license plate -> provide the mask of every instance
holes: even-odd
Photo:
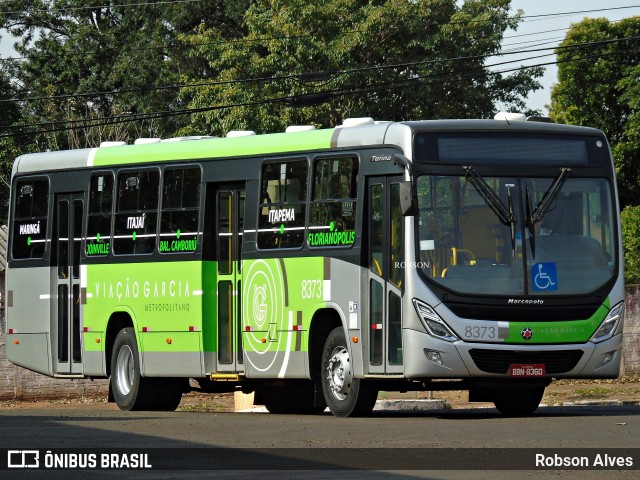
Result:
[[[509,367],[509,376],[514,377],[538,377],[545,376],[546,372],[544,364],[511,364]]]

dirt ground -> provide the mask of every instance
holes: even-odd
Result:
[[[640,404],[640,377],[625,377],[615,380],[568,380],[554,381],[546,390],[541,404],[552,406],[575,404],[594,404],[614,401],[623,404]],[[70,407],[84,411],[118,409],[115,404],[106,402],[106,397],[83,397],[85,398],[47,399],[28,401],[13,400],[9,401],[0,401],[0,410],[31,409],[69,409]],[[234,408],[234,394],[203,394],[195,391],[184,395],[178,410],[198,412],[232,412]],[[445,391],[443,392],[413,392],[402,394],[391,392],[380,392],[379,399],[402,398],[424,398],[445,399],[455,409],[491,406],[491,404],[475,403],[468,403],[468,391]]]
[[[552,382],[546,389],[541,404],[552,406],[587,403],[591,404],[608,401],[615,401],[625,404],[640,404],[640,377],[624,377],[616,380],[561,380]],[[432,397],[446,399],[453,408],[471,408],[484,404],[468,402],[468,391],[451,391],[449,392],[434,392]],[[493,404],[485,404],[491,406]]]

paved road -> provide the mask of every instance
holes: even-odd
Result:
[[[539,452],[565,455],[563,449],[571,448],[570,454],[591,458],[604,448],[637,449],[632,455],[636,471],[575,471],[553,472],[555,478],[636,478],[640,464],[640,406],[602,406],[597,407],[542,407],[531,418],[505,418],[492,409],[447,410],[418,414],[379,412],[368,418],[340,419],[327,414],[316,416],[290,416],[248,413],[178,413],[121,412],[117,409],[92,411],[69,409],[0,411],[0,449],[33,449],[72,452],[90,448],[99,453],[114,448],[125,448],[132,452],[164,448],[160,459],[157,450],[150,450],[155,464],[153,471],[118,473],[117,478],[282,478],[284,472],[293,479],[301,476],[291,468],[313,468],[314,472],[304,474],[305,478],[382,478],[381,470],[394,470],[398,477],[459,478],[547,478],[552,472],[491,472],[502,461],[512,466],[519,453]],[[417,461],[416,465],[424,465],[421,453],[433,448],[477,449],[473,450],[441,450],[445,463],[432,472],[404,472],[404,462]],[[192,461],[208,468],[217,462],[226,465],[227,470],[202,472],[192,471],[179,474],[154,468],[174,461],[183,465]],[[248,469],[264,464],[264,471],[239,472],[235,469],[243,465]],[[337,475],[330,471],[363,466],[376,470],[346,470]],[[91,479],[112,475],[104,472],[92,472]],[[71,478],[82,472],[65,471],[64,477]],[[451,468],[470,467],[472,471],[447,471]],[[292,463],[284,467],[282,458],[290,458]],[[358,457],[362,463],[352,463],[352,457]],[[87,478],[85,472],[76,478]]]

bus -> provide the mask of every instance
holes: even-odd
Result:
[[[341,417],[370,414],[380,391],[468,390],[470,401],[492,402],[505,415],[529,415],[538,408],[546,386],[555,378],[617,378],[620,366],[624,288],[618,198],[611,152],[605,135],[597,129],[556,124],[511,114],[494,119],[381,122],[366,118],[348,119],[335,128],[289,127],[286,132],[259,135],[239,130],[220,138],[140,139],[133,144],[107,143],[96,148],[29,154],[16,158],[12,171],[6,297],[7,358],[16,365],[57,378],[109,378],[109,397],[123,410],[175,410],[190,388],[208,392],[254,392],[255,401],[274,413],[317,413],[327,409]]]

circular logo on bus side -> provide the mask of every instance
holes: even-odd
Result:
[[[521,334],[522,338],[526,340],[530,340],[531,339],[533,335],[533,331],[528,327],[524,327],[526,328],[522,329]]]

